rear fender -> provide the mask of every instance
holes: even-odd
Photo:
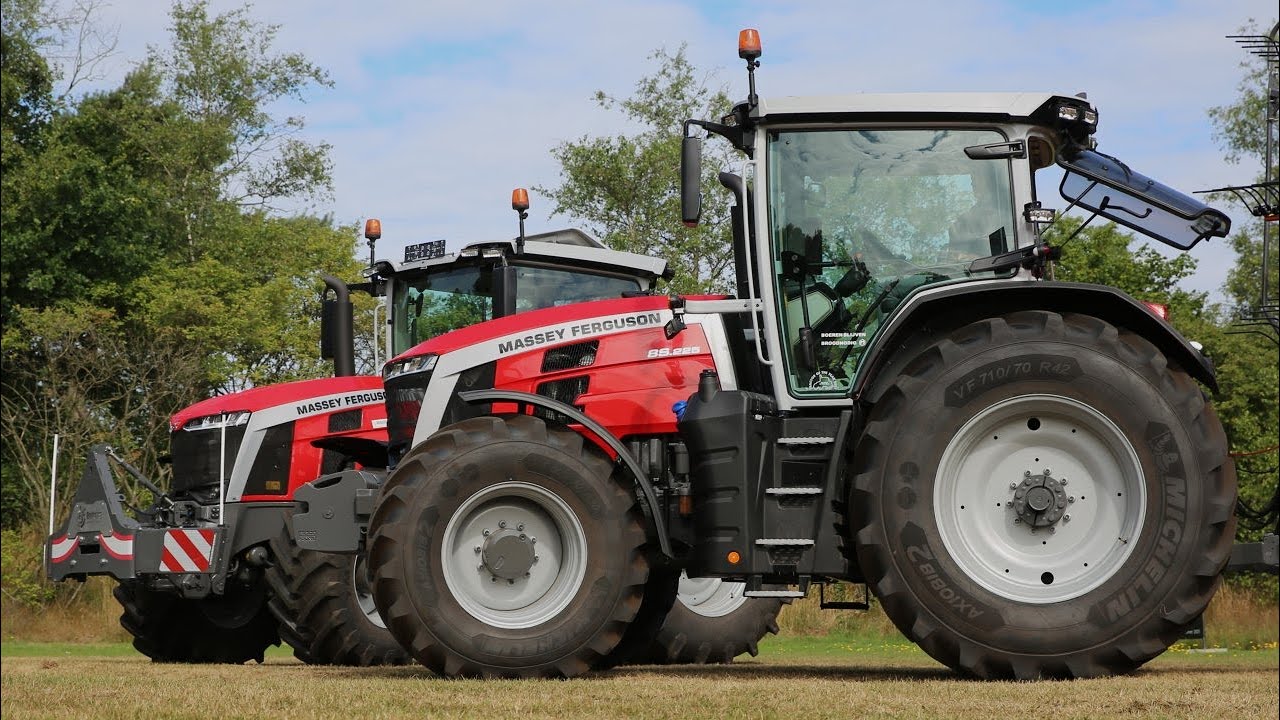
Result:
[[[868,349],[851,390],[854,399],[874,401],[905,363],[923,346],[950,330],[978,320],[1024,309],[1087,314],[1135,332],[1154,344],[1169,360],[1214,392],[1219,389],[1211,361],[1167,322],[1157,317],[1143,304],[1116,288],[1090,284],[1046,281],[992,280],[934,287],[912,295],[900,306]]]

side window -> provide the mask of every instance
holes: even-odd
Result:
[[[409,278],[397,284],[392,312],[393,326],[393,353],[398,354],[426,340],[441,334],[493,318],[492,275],[490,269],[471,267],[431,273],[417,278]]]

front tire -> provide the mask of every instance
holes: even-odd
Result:
[[[444,676],[523,677],[573,677],[602,662],[617,646],[640,606],[649,570],[645,532],[633,489],[614,479],[610,462],[576,432],[549,428],[537,417],[475,417],[437,432],[400,464],[385,484],[371,520],[368,558],[374,579],[373,597],[392,634],[423,665]]]
[[[746,583],[724,581],[717,578],[690,578],[681,572],[677,600],[653,641],[648,660],[656,664],[724,664],[743,654],[758,655],[758,642],[768,633],[778,634],[777,617],[784,601],[774,598],[750,598],[745,595]]]
[[[212,596],[198,600],[184,599],[172,594],[150,590],[135,582],[121,582],[112,593],[123,608],[120,625],[132,635],[135,649],[156,662],[211,663],[242,664],[251,660],[262,663],[266,647],[280,644],[275,620],[265,606],[265,593],[260,583],[245,587],[229,581],[226,595]]]
[[[856,473],[849,503],[856,554],[871,587],[896,625],[935,659],[957,670],[982,677],[1089,677],[1130,671],[1164,651],[1203,610],[1216,590],[1234,535],[1235,478],[1221,425],[1194,382],[1143,338],[1091,316],[1037,312],[1014,313],[970,324],[922,351],[877,398],[856,453]]]
[[[274,565],[266,574],[271,593],[269,608],[280,623],[280,635],[294,650],[295,657],[308,664],[355,666],[402,665],[411,659],[394,639],[379,616],[373,601],[366,563],[362,554],[342,554],[311,551],[299,548],[293,540],[292,513],[287,513],[281,533],[270,544]]]

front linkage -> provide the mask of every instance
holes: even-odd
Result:
[[[282,502],[269,507],[209,504],[169,497],[105,445],[91,447],[69,517],[59,531],[51,534],[46,545],[45,569],[50,580],[63,581],[107,574],[120,582],[114,593],[124,609],[120,622],[133,634],[136,649],[155,660],[185,662],[230,662],[261,661],[266,647],[280,642],[275,622],[267,609],[264,577],[270,559],[263,542],[279,531]],[[118,488],[112,460],[153,492],[156,500],[146,509],[128,507]]]
[[[90,575],[109,575],[121,581],[144,581],[151,589],[166,590],[189,599],[200,599],[224,591],[228,564],[226,548],[226,528],[218,523],[219,508],[188,501],[175,501],[160,493],[151,507],[136,513],[146,519],[144,524],[125,513],[123,496],[118,490],[110,460],[114,460],[136,477],[142,475],[103,444],[90,448],[84,474],[77,490],[72,510],[61,531],[50,536],[46,552],[46,574],[53,580],[82,579]]]

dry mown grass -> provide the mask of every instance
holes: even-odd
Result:
[[[1023,683],[963,681],[917,653],[899,653],[896,662],[867,657],[797,656],[774,660],[766,649],[758,659],[719,667],[625,668],[569,681],[468,681],[435,679],[419,668],[357,669],[311,667],[276,659],[263,666],[190,666],[150,664],[141,658],[8,658],[3,663],[1,704],[5,719],[32,718],[257,718],[521,718],[720,718],[925,717],[1006,718],[1034,713],[1056,718],[1185,717],[1275,718],[1278,703],[1276,657],[1274,652],[1248,653],[1259,657],[1210,656],[1162,658],[1133,676],[1086,681]]]
[[[1207,646],[1240,649],[1276,648],[1280,641],[1280,604],[1224,583],[1204,614]],[[816,590],[806,598],[785,607],[778,621],[783,635],[821,636],[833,633],[886,638],[890,640],[903,637],[874,600],[869,610],[848,612],[820,610]],[[828,599],[849,600],[862,598],[861,594],[851,595],[848,587],[837,588],[835,595],[829,594]]]

